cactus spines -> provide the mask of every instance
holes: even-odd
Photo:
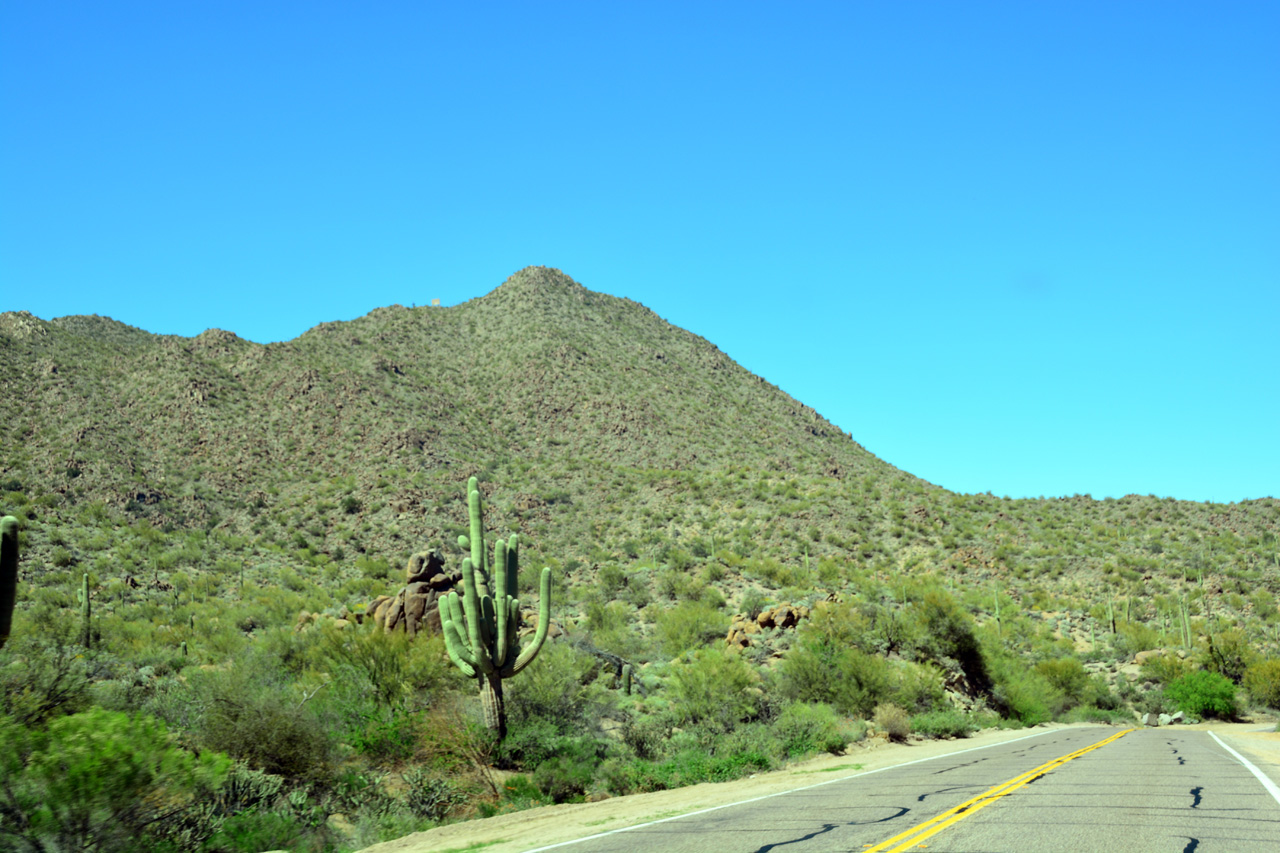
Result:
[[[550,620],[550,568],[542,568],[537,628],[532,642],[522,648],[517,640],[521,625],[519,601],[517,597],[519,538],[514,533],[507,541],[499,540],[495,543],[491,577],[484,541],[481,497],[476,478],[471,477],[468,484],[468,504],[471,535],[459,537],[459,546],[471,553],[462,563],[463,595],[452,592],[441,600],[441,618],[447,653],[454,664],[466,675],[479,680],[486,725],[502,739],[506,733],[506,716],[503,701],[502,680],[518,674],[536,657],[547,636]]]
[[[631,695],[632,689],[632,680],[633,672],[632,665],[628,663],[623,665],[621,672],[621,684],[624,695]]]
[[[16,603],[19,553],[18,520],[12,516],[4,516],[0,521],[0,649],[4,646],[10,634],[13,610]]]

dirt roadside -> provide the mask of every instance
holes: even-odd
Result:
[[[880,740],[853,747],[847,755],[818,757],[783,769],[727,783],[706,783],[685,788],[613,798],[596,802],[543,807],[483,819],[456,823],[367,848],[361,853],[447,853],[479,848],[491,853],[515,853],[665,818],[859,775],[868,771],[1000,743],[1072,726],[1052,724],[1018,731],[986,730],[966,739],[890,744]],[[1253,761],[1280,766],[1280,733],[1272,732],[1274,721],[1230,724],[1203,724],[1176,727],[1185,730],[1212,730]]]

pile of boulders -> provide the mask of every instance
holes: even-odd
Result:
[[[773,608],[761,611],[755,618],[742,614],[734,616],[726,639],[726,645],[732,648],[745,649],[751,645],[751,637],[767,629],[790,629],[795,627],[801,619],[806,618],[811,614],[808,606],[783,604]]]
[[[439,599],[461,584],[462,577],[460,572],[446,573],[444,569],[445,557],[438,551],[411,555],[406,568],[406,586],[393,596],[387,595],[379,596],[366,608],[365,615],[389,633],[396,630],[405,630],[412,637],[422,630],[431,635],[442,632],[442,622],[439,610]]]

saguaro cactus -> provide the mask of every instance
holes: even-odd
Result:
[[[0,649],[4,646],[10,634],[13,610],[16,603],[19,553],[18,522],[14,516],[4,516],[0,521]]]
[[[522,649],[517,635],[522,624],[517,593],[519,540],[514,533],[506,543],[500,539],[495,543],[492,578],[483,536],[482,504],[477,478],[471,477],[468,484],[470,536],[459,536],[459,545],[472,554],[462,562],[463,595],[452,592],[441,601],[442,626],[448,654],[453,662],[465,675],[478,679],[486,725],[502,739],[507,732],[502,680],[516,675],[536,657],[547,636],[550,619],[550,569],[544,567],[541,573],[537,628],[532,642]]]

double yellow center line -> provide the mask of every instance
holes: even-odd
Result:
[[[864,853],[899,853],[906,850],[1015,791],[1060,766],[1117,740],[1135,729],[1127,729],[1097,743],[1052,760],[994,787],[980,795],[948,810],[931,819],[867,849]]]

